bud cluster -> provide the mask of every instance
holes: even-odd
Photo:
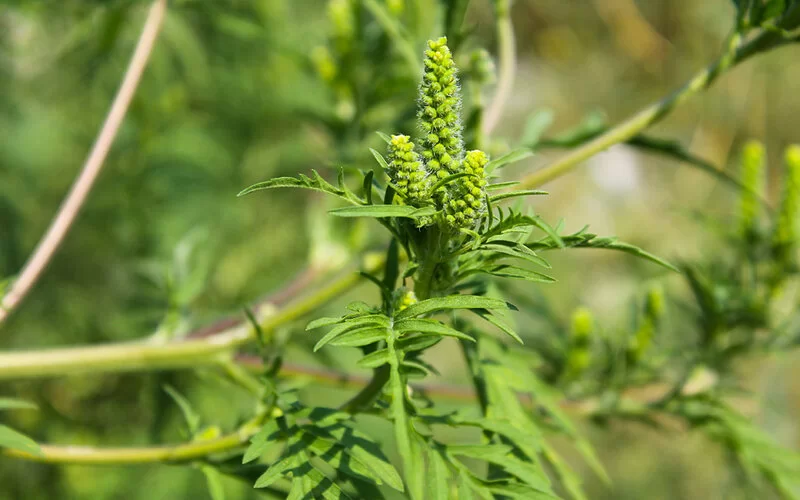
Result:
[[[755,233],[760,207],[760,202],[758,198],[764,192],[765,174],[765,153],[763,145],[757,141],[749,141],[743,148],[741,163],[741,173],[742,185],[747,189],[742,192],[740,203],[740,218],[739,222],[741,235],[747,238],[752,238]]]
[[[425,53],[423,79],[420,88],[418,119],[423,136],[421,140],[419,154],[415,150],[415,146],[407,135],[395,135],[390,138],[388,149],[388,173],[403,200],[414,206],[421,206],[432,201],[443,213],[445,224],[454,229],[473,228],[485,211],[485,192],[487,183],[485,168],[489,160],[485,153],[477,150],[464,153],[462,137],[462,126],[459,115],[461,100],[454,62],[445,37],[435,40],[431,40]],[[444,183],[432,193],[433,185],[451,176],[462,173],[466,175]],[[433,223],[429,218],[419,221],[424,225]]]
[[[778,257],[784,259],[789,257],[797,242],[797,224],[800,207],[800,145],[792,145],[787,149],[785,154],[786,172],[785,185],[783,197],[779,211],[777,225],[775,229],[773,243]]]

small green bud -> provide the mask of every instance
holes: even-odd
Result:
[[[785,261],[790,258],[797,242],[797,227],[798,211],[800,211],[800,145],[793,145],[788,147],[785,154],[786,173],[784,183],[784,192],[773,237],[773,247],[778,258]]]
[[[566,367],[566,376],[569,378],[575,378],[585,371],[591,361],[590,344],[591,334],[594,329],[593,315],[588,308],[580,307],[573,312]]]
[[[473,80],[480,85],[489,85],[495,82],[495,68],[494,63],[488,51],[483,49],[473,51],[470,57],[470,70]]]
[[[394,307],[397,312],[401,311],[418,302],[418,300],[414,292],[403,288],[399,288],[395,293],[395,302]]]
[[[645,314],[655,322],[659,321],[663,317],[665,309],[665,302],[663,289],[660,286],[656,285],[651,287],[647,295],[645,309]]]
[[[763,193],[765,181],[765,153],[763,145],[757,141],[750,141],[745,144],[742,152],[741,165],[741,175],[742,183],[745,188],[742,192],[740,200],[740,219],[739,223],[741,235],[748,239],[752,239],[756,230],[756,226],[760,210],[759,198]]]
[[[335,79],[337,72],[336,63],[327,47],[323,46],[316,46],[311,53],[311,58],[317,72],[322,80],[329,83]]]
[[[356,29],[355,0],[330,0],[328,3],[328,17],[333,30],[333,34],[337,47],[340,52],[347,52],[351,48],[355,35]]]

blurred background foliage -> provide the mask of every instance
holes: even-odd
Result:
[[[278,288],[307,267],[336,268],[358,249],[379,244],[369,227],[326,220],[326,201],[298,192],[278,192],[236,199],[237,191],[259,180],[338,165],[372,168],[369,148],[382,144],[374,131],[411,133],[418,76],[411,63],[427,38],[438,36],[438,7],[435,1],[365,1],[357,23],[341,17],[341,0],[173,1],[147,70],[102,175],[78,221],[39,285],[3,329],[0,346],[3,350],[86,344],[137,339],[153,334],[179,336]],[[0,7],[0,282],[17,272],[47,226],[89,150],[124,71],[148,7],[140,1],[5,1]],[[666,94],[716,57],[733,21],[730,0],[516,0],[513,13],[519,64],[512,100],[486,148],[499,152],[525,138],[527,119],[537,111],[551,110],[556,132],[576,126],[591,114],[612,124]],[[705,231],[693,213],[728,215],[736,210],[734,191],[695,169],[619,146],[590,160],[587,166],[546,186],[552,195],[534,201],[537,210],[553,223],[562,217],[569,232],[590,223],[594,233],[616,236],[669,259],[712,257],[726,243]],[[180,388],[209,422],[229,428],[248,411],[246,398],[213,374],[204,372],[106,376],[3,384],[0,395],[36,400],[42,411],[10,414],[15,426],[44,442],[114,445],[179,441],[180,413],[162,389],[165,383]],[[765,141],[771,162],[769,200],[780,198],[780,152],[798,137],[800,63],[793,49],[783,49],[748,61],[655,128],[656,135],[677,139],[694,153],[721,167],[731,168],[742,143],[750,137]],[[610,423],[611,433],[589,432],[615,480],[611,487],[589,481],[590,498],[736,498],[718,452],[692,434],[680,438],[626,422]],[[0,498],[204,498],[208,493],[200,471],[156,466],[122,468],[57,467],[1,460]],[[566,318],[578,305],[590,305],[603,332],[625,330],[645,288],[664,272],[642,261],[611,252],[587,251],[549,255],[558,283],[536,289],[556,317]],[[749,412],[785,445],[796,447],[800,394],[791,356],[739,369],[763,403]],[[470,72],[473,49],[495,47],[492,8],[487,0],[473,0],[465,17],[472,34],[455,53],[460,66]],[[443,343],[434,361],[444,380],[463,381],[463,366]],[[350,360],[310,355],[302,337],[293,360],[347,368]],[[380,13],[388,12],[410,27],[405,48],[388,33]],[[508,170],[509,179],[543,165],[560,153],[546,150]],[[224,480],[230,498],[256,497],[248,483]],[[689,294],[677,276],[665,279],[668,294]],[[308,389],[322,403],[339,400],[338,391]],[[357,30],[355,45],[347,37],[348,26]]]

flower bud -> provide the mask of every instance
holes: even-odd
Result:
[[[428,196],[429,182],[429,176],[418,155],[414,150],[414,144],[407,135],[393,135],[389,144],[388,174],[401,195],[413,206],[421,206]]]
[[[792,145],[786,150],[785,157],[786,171],[784,183],[784,194],[779,210],[777,224],[773,236],[773,247],[777,258],[782,261],[790,259],[797,242],[797,227],[798,211],[800,211],[800,145]]]
[[[750,141],[743,147],[741,162],[741,178],[742,184],[746,189],[742,191],[740,201],[740,218],[739,223],[741,235],[747,239],[752,239],[756,231],[756,226],[760,210],[760,202],[758,198],[763,194],[765,179],[765,154],[763,145],[756,141]]]

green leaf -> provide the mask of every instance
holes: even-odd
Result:
[[[346,320],[342,317],[323,317],[314,320],[309,323],[306,327],[306,331],[309,331],[315,329],[340,323]]]
[[[215,468],[209,465],[202,465],[201,469],[206,479],[208,490],[212,500],[225,500],[226,497],[223,485],[222,484],[220,472]]]
[[[340,168],[338,178],[338,187],[331,184],[321,177],[316,170],[312,170],[312,178],[301,174],[298,178],[290,177],[281,177],[258,183],[255,184],[241,191],[237,196],[241,197],[256,191],[278,188],[297,188],[314,190],[334,195],[351,203],[356,204],[364,203],[344,185],[343,176],[344,172]]]
[[[370,151],[380,166],[385,170],[390,170],[390,168],[387,162],[383,156],[377,151],[374,149],[370,148]]]
[[[0,398],[0,410],[15,409],[25,409],[36,410],[39,408],[36,404],[26,401],[18,399],[8,398]]]
[[[341,453],[347,457],[348,466],[362,476],[372,480],[379,484],[386,484],[399,491],[404,491],[402,479],[397,471],[388,460],[379,447],[370,437],[349,425],[340,425],[324,427],[305,426],[304,429],[321,440],[325,441],[330,445],[341,449]],[[328,461],[324,450],[319,455],[322,459],[327,461],[337,469],[341,469],[342,463],[336,464],[332,461]]]
[[[434,207],[428,207],[418,208],[406,205],[361,205],[359,206],[351,206],[334,209],[328,212],[332,215],[342,217],[377,217],[375,218],[388,217],[416,218],[435,215],[436,211]]]
[[[427,490],[428,494],[426,498],[433,500],[451,500],[449,481],[450,476],[446,460],[436,448],[428,448],[427,452],[429,476],[427,482],[428,486]]]
[[[0,448],[4,448],[21,451],[32,455],[42,457],[44,454],[38,444],[33,440],[27,436],[15,430],[0,424]]]
[[[328,343],[334,346],[357,347],[368,345],[385,339],[387,335],[387,329],[384,327],[366,327],[350,331],[343,334],[332,341]]]
[[[534,263],[546,268],[551,268],[549,263],[525,245],[513,241],[501,240],[493,240],[492,242],[481,246],[478,251],[489,251],[493,253],[506,255]]]
[[[528,147],[534,147],[537,145],[543,134],[552,123],[554,118],[554,114],[551,110],[547,109],[538,111],[527,119],[522,135],[520,139],[520,143]]]
[[[366,368],[375,368],[383,365],[389,362],[390,358],[389,350],[385,349],[381,349],[365,356],[357,362],[358,366]]]
[[[548,195],[550,192],[539,190],[521,190],[519,191],[515,191],[498,194],[490,197],[491,202],[495,203],[502,200],[517,197],[537,195]]]
[[[343,334],[358,329],[369,329],[384,326],[371,319],[361,320],[363,319],[355,319],[342,324],[332,329],[319,340],[314,346],[313,351],[316,352],[327,344]]]
[[[391,143],[391,137],[387,134],[384,133],[380,131],[376,131],[376,133],[382,140],[388,144]]]
[[[553,277],[536,271],[505,264],[482,270],[484,273],[499,277],[521,279],[532,282],[552,283],[556,281]]]
[[[489,445],[452,445],[447,447],[447,453],[454,455],[461,455],[499,465],[508,473],[513,475],[537,491],[548,494],[552,494],[550,480],[541,468],[532,463],[525,462],[514,456],[509,445]]]
[[[571,495],[574,500],[589,500],[582,487],[582,480],[569,466],[547,442],[542,442],[545,457],[558,477],[565,490]]]
[[[474,342],[476,340],[469,335],[463,333],[435,320],[427,319],[403,319],[394,324],[394,331],[399,334],[418,333],[442,336],[446,336],[458,338]]]
[[[506,166],[512,163],[520,161],[533,156],[533,152],[527,148],[520,148],[511,151],[494,160],[490,161],[485,168],[486,175],[490,175],[495,170]]]
[[[408,353],[427,349],[440,342],[443,337],[430,335],[426,336],[416,335],[410,337],[401,339],[398,343],[398,349],[406,353]]]
[[[169,385],[165,385],[163,389],[173,400],[178,406],[185,420],[190,437],[191,436],[195,435],[199,429],[200,421],[200,417],[193,409],[190,402],[174,388]]]
[[[395,320],[410,318],[442,310],[465,309],[509,309],[509,304],[504,301],[488,297],[464,295],[452,295],[450,296],[434,298],[423,300],[395,314]]]
[[[430,188],[428,192],[435,193],[439,189],[452,182],[458,179],[465,177],[478,177],[473,174],[463,172],[455,174],[445,177],[437,182]]]
[[[511,327],[507,325],[498,318],[487,311],[481,311],[479,310],[474,312],[491,324],[495,326],[521,344],[525,344],[519,336]]]

